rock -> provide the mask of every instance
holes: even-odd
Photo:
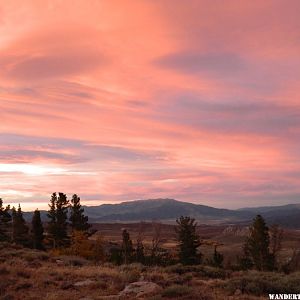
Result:
[[[57,258],[56,263],[57,265],[62,266],[64,265],[64,262],[62,260],[58,259]]]
[[[122,297],[134,296],[136,298],[154,295],[160,292],[162,289],[160,286],[155,283],[151,282],[144,281],[140,281],[138,282],[134,282],[126,286],[124,290],[119,293],[119,296]]]
[[[72,283],[68,282],[62,282],[62,284],[60,286],[61,289],[64,290],[71,289],[73,287]]]
[[[96,282],[89,279],[83,281],[82,281],[81,281],[74,283],[74,286],[77,287],[87,286]]]
[[[240,289],[236,289],[235,293],[233,294],[236,296],[240,296],[242,293]]]

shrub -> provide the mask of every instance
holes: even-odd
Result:
[[[122,277],[123,277],[124,282],[129,283],[131,283],[139,280],[141,275],[141,273],[142,265],[138,264],[133,264],[131,265],[125,265],[120,267]]]
[[[145,268],[141,263],[133,263],[129,264],[125,265],[125,264],[120,266],[119,268],[121,271],[125,271],[138,270],[140,272],[141,272],[146,269]]]
[[[221,279],[225,279],[230,273],[230,272],[223,269],[218,268],[209,266],[205,266],[201,265],[197,266],[198,265],[190,266],[185,266],[181,264],[176,264],[178,265],[174,265],[167,268],[166,269],[167,272],[174,273],[181,275],[188,273],[192,273],[194,277],[203,278]]]
[[[225,283],[223,287],[231,293],[234,293],[238,288],[243,293],[251,294],[259,296],[264,295],[270,293],[300,293],[300,273],[295,273],[290,275],[286,275],[277,273],[264,273],[252,271],[244,274],[239,273],[239,277],[234,277],[230,279]]]
[[[168,287],[162,292],[162,297],[174,298],[179,297],[188,296],[193,295],[193,290],[191,287],[179,285],[172,285]]]
[[[49,259],[49,254],[45,252],[40,251],[36,251],[30,250],[31,251],[21,252],[21,253],[20,257],[24,259],[25,261],[30,262],[37,260],[45,261]]]
[[[18,270],[20,271],[17,271],[16,275],[19,277],[26,278],[27,278],[27,279],[31,277],[30,273],[23,270]]]
[[[15,289],[17,290],[28,289],[32,287],[32,283],[28,282],[22,282],[24,283],[19,283],[16,287]]]
[[[190,272],[191,270],[190,266],[184,266],[181,264],[175,264],[177,265],[173,265],[165,268],[166,272],[171,273],[175,273],[181,275],[187,272]],[[195,269],[193,266],[193,270]]]
[[[5,267],[0,267],[0,274],[1,276],[8,275],[10,273],[8,269]]]
[[[62,255],[55,258],[58,259],[56,260],[62,261],[64,265],[69,266],[82,266],[89,265],[90,263],[89,261],[81,257],[76,256],[72,255],[68,256],[69,255]]]
[[[196,276],[199,277],[209,278],[216,279],[224,279],[229,276],[230,272],[226,271],[226,270],[214,267],[206,266],[201,266],[198,270]]]
[[[145,273],[144,277],[146,281],[150,281],[164,286],[166,285],[168,277],[167,274],[157,269],[152,270],[154,271],[149,271],[146,273]]]

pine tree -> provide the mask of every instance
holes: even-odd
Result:
[[[244,259],[252,262],[256,269],[261,270],[268,270],[272,269],[273,260],[271,255],[269,251],[269,230],[263,218],[259,215],[257,215],[253,222],[252,226],[250,228],[250,234],[245,243],[244,248]]]
[[[48,232],[51,239],[53,243],[53,248],[60,247],[64,246],[69,244],[69,239],[67,230],[68,224],[67,220],[68,216],[68,207],[69,203],[65,194],[63,193],[58,193],[58,197],[56,193],[53,193],[50,201],[49,208],[50,208],[47,215],[50,220],[48,224]]]
[[[32,219],[32,226],[31,230],[33,246],[36,249],[40,249],[40,250],[44,249],[43,243],[44,237],[44,230],[40,215],[40,212],[37,208],[34,212]]]
[[[152,227],[153,231],[151,247],[150,252],[150,263],[154,265],[160,264],[162,259],[162,255],[161,255],[163,251],[162,250],[161,245],[163,241],[162,236],[162,227],[160,223],[156,222],[152,222]]]
[[[137,240],[136,253],[136,261],[142,263],[142,265],[145,261],[144,248],[144,246],[141,240],[139,239]]]
[[[142,222],[141,221],[138,227],[137,243],[136,246],[136,261],[141,263],[144,264],[145,262],[144,246],[143,243],[145,227],[145,224]]]
[[[55,193],[54,192],[51,196],[50,204],[49,205],[48,204],[49,208],[47,216],[50,219],[48,223],[48,228],[47,228],[49,236],[49,237],[52,241],[53,245],[53,248],[56,248],[56,243],[57,237],[56,239],[57,227],[57,217],[56,212],[57,198],[57,194]]]
[[[57,200],[56,210],[57,222],[57,240],[59,245],[63,246],[69,244],[69,239],[67,230],[68,226],[68,221],[67,223],[68,215],[68,211],[69,201],[67,200],[67,196],[63,193],[59,193]]]
[[[10,237],[9,236],[9,231],[11,224],[11,220],[12,220],[11,216],[9,212],[10,211],[10,207],[9,205],[5,207],[3,205],[3,201],[0,197],[0,241],[9,241]]]
[[[126,229],[125,228],[122,232],[122,236],[123,240],[122,245],[122,252],[125,265],[126,264],[128,264],[131,260],[133,252],[133,248],[131,238],[130,240],[130,235]]]
[[[12,235],[11,240],[14,241],[15,239],[15,229],[17,221],[17,213],[15,207],[13,206],[11,210],[12,224]]]
[[[104,245],[102,237],[98,235],[94,243],[93,248],[93,260],[97,262],[106,260],[105,259],[105,256]]]
[[[83,231],[88,231],[88,230],[91,226],[88,222],[88,216],[84,216],[84,210],[80,203],[80,197],[79,197],[75,194],[74,194],[71,201],[70,210],[70,223],[72,230]]]
[[[20,204],[19,204],[17,212],[13,206],[12,211],[12,241],[16,243],[25,246],[29,246],[29,238],[28,233],[29,229],[24,219]]]
[[[269,233],[270,239],[270,251],[272,258],[273,269],[278,268],[278,255],[281,250],[282,246],[283,233],[283,229],[278,226],[280,225],[274,224],[270,227]]]
[[[196,232],[197,223],[195,223],[195,219],[189,217],[185,217],[181,216],[181,217],[175,221],[179,225],[175,229],[177,236],[178,243],[179,249],[179,255],[180,261],[184,264],[195,264],[200,263],[201,254],[197,252],[197,248],[201,245],[199,237]]]
[[[217,250],[217,246],[215,244],[214,248],[214,252],[212,262],[213,266],[220,268],[224,267],[223,266],[223,262],[224,258],[223,254],[222,254]]]
[[[253,261],[252,261],[249,249],[249,246],[247,242],[246,242],[243,247],[243,256],[241,257],[237,256],[238,264],[242,270],[247,270],[252,268],[253,266]]]

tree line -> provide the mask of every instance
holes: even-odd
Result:
[[[68,200],[66,194],[62,193],[53,193],[51,198],[47,215],[48,219],[46,232],[41,218],[40,212],[37,208],[33,214],[30,229],[24,218],[20,203],[17,209],[8,205],[4,207],[2,199],[0,197],[0,241],[9,241],[26,247],[30,247],[41,250],[45,248],[44,240],[47,235],[47,243],[51,242],[53,248],[65,247],[70,244],[69,228],[71,228],[71,232],[78,231],[83,231],[87,232],[91,226],[88,222],[88,217],[84,215],[84,210],[80,203],[80,198],[75,193],[72,197],[71,201]]]
[[[26,223],[20,204],[17,208],[8,206],[4,207],[2,199],[0,197],[0,241],[11,242],[26,247],[42,250],[52,249],[62,254],[72,254],[99,261],[106,259],[117,264],[126,264],[134,262],[145,264],[165,265],[180,262],[185,265],[191,265],[203,263],[203,256],[200,252],[202,241],[197,232],[197,224],[193,218],[181,216],[176,222],[175,231],[177,239],[178,256],[174,258],[168,251],[162,247],[161,228],[159,223],[153,223],[153,235],[149,252],[145,250],[142,228],[139,228],[135,247],[127,229],[122,229],[122,243],[110,246],[108,254],[100,236],[94,240],[90,238],[95,232],[85,215],[78,196],[74,194],[69,202],[65,193],[52,193],[47,214],[48,221],[45,229],[38,209],[34,211],[30,226]],[[257,215],[249,229],[249,234],[244,244],[242,257],[238,257],[238,264],[240,269],[250,269],[254,268],[261,271],[274,270],[278,269],[278,254],[281,248],[283,232],[276,224],[269,229],[262,216]],[[222,268],[224,258],[215,245],[212,257],[205,262],[216,267]]]

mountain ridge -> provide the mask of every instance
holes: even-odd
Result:
[[[192,217],[203,224],[234,223],[249,223],[258,214],[262,214],[269,224],[274,223],[282,224],[287,227],[300,228],[300,205],[296,204],[292,204],[279,206],[244,208],[235,210],[222,208],[217,208],[205,205],[180,201],[168,198],[153,199],[127,201],[115,204],[103,204],[96,206],[83,206],[86,215],[88,216],[91,223],[102,223],[123,222],[125,223],[145,221],[151,221],[155,220],[163,222],[173,222],[182,215]],[[24,215],[27,220],[31,220],[32,212],[24,212]],[[43,220],[47,219],[45,210],[40,212]]]

